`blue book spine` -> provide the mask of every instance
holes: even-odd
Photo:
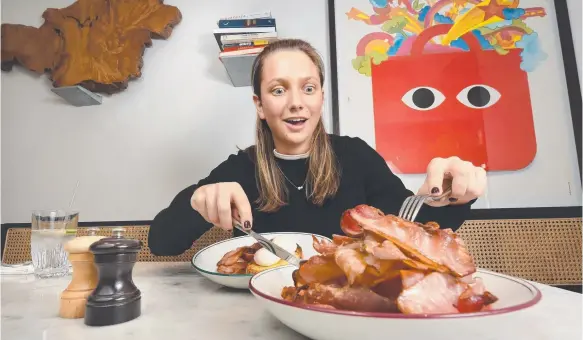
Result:
[[[219,28],[234,28],[257,27],[275,27],[275,18],[261,18],[259,19],[243,19],[223,20],[219,20],[218,25]]]

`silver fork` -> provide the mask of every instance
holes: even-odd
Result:
[[[441,195],[437,196],[432,196],[428,194],[424,195],[415,195],[407,197],[403,203],[399,212],[398,216],[406,220],[413,222],[426,200],[429,199],[436,201],[440,200],[451,193],[451,187],[444,191]]]

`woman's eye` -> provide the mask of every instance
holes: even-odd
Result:
[[[272,89],[272,94],[276,95],[280,95],[283,94],[284,90],[281,88],[277,88],[273,90]]]
[[[306,92],[311,93],[315,91],[315,87],[312,85],[308,85],[310,86],[306,86],[305,89]]]

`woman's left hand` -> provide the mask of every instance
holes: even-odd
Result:
[[[450,185],[452,192],[447,197],[438,201],[427,200],[428,205],[437,207],[452,204],[464,204],[479,197],[485,192],[487,183],[486,172],[483,167],[476,167],[470,162],[462,160],[456,156],[447,158],[434,158],[428,165],[425,182],[419,190],[417,194],[430,194],[434,196],[440,196]]]

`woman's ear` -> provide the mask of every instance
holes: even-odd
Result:
[[[256,109],[258,115],[260,119],[265,119],[265,116],[263,112],[261,100],[260,99],[257,95],[253,95],[253,99]]]

